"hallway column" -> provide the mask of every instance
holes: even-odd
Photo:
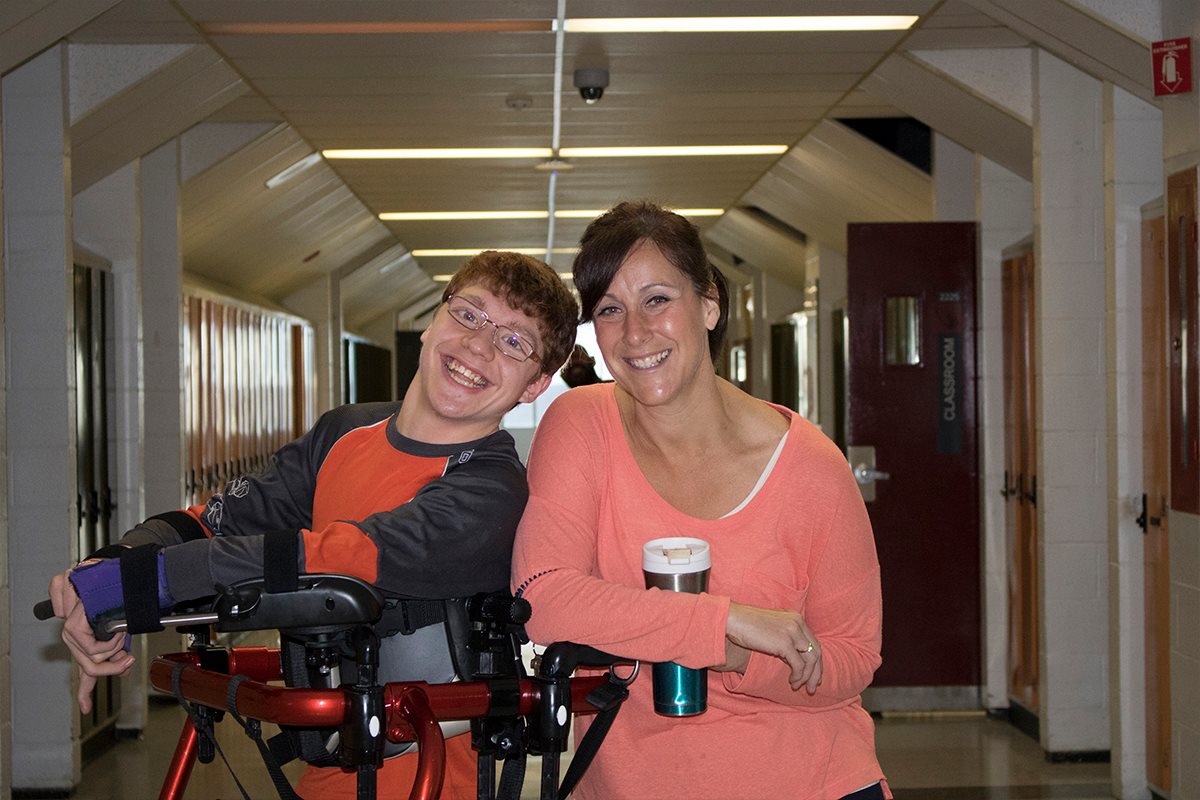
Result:
[[[1040,744],[1049,753],[1109,750],[1108,680],[1106,398],[1104,339],[1105,328],[1103,103],[1101,83],[1045,51],[1034,53],[1034,167],[1036,340],[1037,519],[1039,535],[1041,641],[1040,646]]]
[[[1115,795],[1126,800],[1148,800],[1146,757],[1144,551],[1143,533],[1135,521],[1143,480],[1141,285],[1141,206],[1163,194],[1161,111],[1111,84],[1105,84],[1105,264],[1107,291],[1106,360],[1109,433],[1107,440],[1108,482],[1108,569],[1112,782]]]
[[[342,374],[343,370],[342,357],[342,323],[339,273],[336,271],[319,279],[284,299],[282,303],[288,310],[313,322],[315,330],[317,389],[316,413],[319,415],[343,403]]]
[[[845,255],[816,240],[809,240],[806,245],[806,274],[817,276],[818,284],[818,405],[819,423],[826,436],[834,440],[837,435],[837,405],[845,398],[838,398],[834,369],[835,362],[841,365],[841,393],[845,393],[846,363],[841,353],[835,353],[835,312],[845,312],[847,300],[847,268]],[[845,427],[846,404],[841,402],[843,434]]]
[[[1170,681],[1172,732],[1172,800],[1197,800],[1200,796],[1200,703],[1195,699],[1200,697],[1200,627],[1195,623],[1200,617],[1200,516],[1173,510],[1168,511],[1170,588],[1172,615]],[[1200,88],[1194,88],[1192,93],[1162,97],[1164,139],[1163,154],[1166,175],[1200,165]],[[1194,0],[1162,0],[1162,34],[1164,38],[1191,37],[1193,52],[1193,85],[1196,86],[1197,59],[1195,53],[1200,35],[1200,16],[1196,12]],[[1168,254],[1168,269],[1175,267]],[[1190,343],[1192,348],[1200,347],[1200,343]]]
[[[116,509],[109,532],[113,542],[144,517],[144,386],[142,366],[140,207],[140,163],[135,160],[88,187],[73,198],[73,240],[110,261],[112,278],[112,382],[109,387],[111,424],[110,445],[112,454],[114,498]],[[145,725],[146,697],[144,678],[144,658],[140,658],[133,679],[124,682],[118,728],[138,730]],[[143,637],[137,637],[134,654],[144,656]]]
[[[935,130],[932,134],[932,152],[933,221],[970,221],[976,219],[975,194],[975,158],[973,153]]]
[[[74,369],[71,341],[71,204],[65,46],[60,43],[2,78],[5,255],[6,427],[9,478],[8,551],[12,653],[11,689],[13,737],[11,785],[20,789],[68,790],[79,780],[79,717],[74,698],[75,673],[55,625],[35,621],[29,609],[45,596],[48,578],[77,559]]]
[[[976,216],[980,223],[980,259],[977,286],[977,364],[981,452],[980,475],[981,519],[983,542],[983,596],[985,627],[982,701],[986,708],[1006,708],[1009,704],[1008,578],[1009,544],[1007,537],[1005,500],[999,493],[1004,484],[1005,454],[1004,357],[1002,306],[1002,251],[1028,237],[1033,232],[1033,200],[1031,183],[983,156],[977,156]]]

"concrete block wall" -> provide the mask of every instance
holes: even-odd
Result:
[[[1101,83],[1041,49],[1034,54],[1034,177],[1037,404],[1035,423],[1038,439],[1038,510],[1041,637],[1040,646],[1040,709],[1041,745],[1048,753],[1109,750],[1107,563],[1107,516],[1105,328],[1103,101]]]
[[[1107,455],[1108,471],[1108,549],[1110,696],[1114,701],[1111,711],[1111,758],[1114,793],[1125,800],[1147,800],[1144,643],[1144,540],[1136,521],[1143,482],[1141,286],[1141,206],[1162,195],[1162,112],[1121,89],[1106,84],[1104,91],[1105,119],[1105,270],[1107,275],[1106,356],[1108,415]]]
[[[71,339],[71,217],[65,47],[59,44],[32,59],[0,79],[3,124],[4,216],[5,237],[6,431],[8,466],[7,563],[11,607],[24,613],[4,613],[11,621],[11,672],[12,754],[11,787],[59,791],[74,786],[79,776],[78,715],[70,687],[75,676],[56,627],[34,620],[28,609],[44,596],[49,576],[71,564],[76,556],[76,518],[74,366]]]

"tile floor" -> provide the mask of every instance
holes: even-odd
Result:
[[[1035,742],[1005,722],[980,716],[930,717],[886,717],[877,721],[877,744],[880,758],[898,800],[1033,800],[1068,798],[1075,800],[1107,800],[1111,798],[1108,763],[1047,763]],[[75,800],[155,797],[182,721],[182,711],[169,702],[153,702],[148,727],[139,740],[119,742],[85,768],[82,784],[72,796]],[[236,725],[225,723],[219,726],[219,741],[251,798],[275,798],[268,776],[256,752]],[[191,778],[186,797],[196,800],[234,800],[241,795],[219,759],[211,765],[198,765]],[[522,798],[536,799],[540,764],[530,761]],[[294,777],[298,767],[293,764],[286,769]]]

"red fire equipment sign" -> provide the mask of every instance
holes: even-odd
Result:
[[[1192,92],[1191,37],[1186,37],[1156,42],[1152,43],[1152,52],[1154,95],[1159,96]]]

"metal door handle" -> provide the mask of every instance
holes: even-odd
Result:
[[[869,483],[878,480],[886,480],[890,479],[890,473],[871,468],[864,464],[860,464],[854,468],[854,475],[857,481],[860,485]]]

